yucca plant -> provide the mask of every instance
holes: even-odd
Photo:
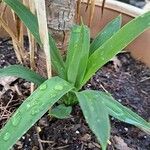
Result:
[[[53,70],[56,72],[57,76],[47,79],[32,71],[20,65],[13,65],[0,70],[0,76],[14,76],[23,78],[34,83],[39,86],[22,104],[12,116],[0,132],[0,150],[9,150],[21,137],[24,134],[51,108],[54,108],[48,113],[51,115],[61,119],[67,117],[71,111],[71,106],[78,102],[83,112],[83,114],[90,128],[96,136],[101,145],[102,149],[105,150],[110,137],[110,125],[109,116],[112,116],[122,121],[135,126],[148,133],[150,132],[150,124],[135,113],[112,98],[110,94],[100,91],[87,90],[81,91],[82,86],[95,74],[95,72],[99,69],[131,42],[140,34],[148,28],[150,27],[150,11],[134,19],[121,28],[121,16],[119,16],[110,22],[96,37],[90,45],[90,37],[89,28],[82,23],[82,25],[76,25],[72,28],[69,45],[67,49],[67,54],[66,59],[62,58],[56,45],[50,34],[49,35],[49,42],[52,64]],[[19,0],[4,0],[5,3],[10,6],[31,32],[38,43],[42,46],[41,37],[40,39],[37,17],[30,12]],[[54,103],[58,103],[59,105],[55,107]]]

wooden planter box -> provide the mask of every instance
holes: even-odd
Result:
[[[101,20],[101,2],[98,1],[100,0],[97,0],[96,5],[94,16],[91,28],[91,37],[93,38],[107,23],[120,14],[122,14],[123,22],[123,24],[127,23],[127,22],[136,17],[144,13],[144,10],[137,8],[133,6],[116,1],[108,0],[106,2],[103,17]],[[126,50],[131,52],[132,56],[139,60],[140,60],[146,64],[150,67],[150,29],[146,31],[130,44],[130,45],[126,47]],[[89,16],[89,12],[85,13],[86,1],[87,0],[84,0],[82,3],[81,13],[84,23],[88,23]],[[12,29],[15,29],[14,26],[11,13],[10,12],[8,8],[7,11],[7,12],[4,17],[7,18],[8,22]],[[0,29],[0,37],[5,37],[9,35],[1,28]]]

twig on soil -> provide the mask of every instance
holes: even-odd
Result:
[[[142,93],[148,96],[149,95],[146,91],[142,90],[141,91]]]
[[[22,94],[20,90],[19,89],[18,85],[16,83],[14,86],[15,90],[19,96],[22,96]]]
[[[44,150],[42,144],[40,140],[39,129],[38,127],[34,127],[36,128],[37,136],[39,144],[40,150]]]
[[[112,150],[115,150],[114,146],[115,144],[115,142],[113,138],[111,138],[111,142],[112,142],[111,146]]]
[[[82,143],[81,148],[80,150],[83,150],[84,146],[84,143]]]
[[[6,112],[9,105],[12,101],[13,97],[11,94],[11,98],[5,107],[1,116],[2,119],[5,114],[5,112]]]
[[[43,143],[53,144],[55,142],[53,141],[48,141],[39,139],[40,142]]]
[[[148,80],[150,80],[150,77],[146,77],[148,78],[144,78],[139,82],[144,82]]]
[[[100,84],[101,88],[105,91],[103,92],[109,93],[106,89],[102,84]]]
[[[92,142],[92,144],[98,148],[102,148],[101,147],[98,143]]]

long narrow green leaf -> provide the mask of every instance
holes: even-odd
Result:
[[[80,56],[80,59],[78,72],[75,86],[78,88],[80,87],[84,77],[86,70],[88,62],[89,55],[90,41],[90,32],[88,28],[84,25],[82,25],[82,30],[81,28],[82,32],[82,33],[81,37],[82,35],[81,45],[78,47],[81,48],[77,57]],[[78,57],[77,60],[78,62]]]
[[[148,12],[136,18],[131,21],[123,27],[115,34],[108,40],[90,56],[88,63],[86,74],[82,84],[83,85],[94,75],[96,71],[106,63],[118,53],[130,43],[139,35],[143,32],[150,27],[150,12]]]
[[[5,68],[1,69],[0,70],[0,77],[7,76],[13,76],[25,79],[28,81],[32,82],[38,85],[42,84],[46,79],[35,72],[31,70],[20,65],[12,65]]]
[[[110,124],[107,110],[105,106],[96,96],[97,96],[95,91],[82,91],[84,92],[80,92],[76,93],[77,97],[78,97],[79,103],[83,112],[85,118],[89,126],[100,142],[103,150],[106,150],[108,139],[109,141],[110,135]]]
[[[54,77],[44,82],[37,90],[33,92],[31,96],[29,96],[17,110],[9,120],[5,126],[4,126],[0,132],[0,149],[2,150],[6,150],[10,149],[21,136],[26,133],[29,128],[34,125],[35,122],[39,119],[47,112],[49,108],[53,106],[61,97],[72,89],[72,87],[69,83],[62,79],[58,77]]]
[[[121,27],[122,18],[121,15],[119,16],[107,24],[103,29],[92,42],[90,46],[90,55],[96,50],[109,39],[118,31]]]
[[[71,33],[69,41],[69,43],[67,51],[66,62],[66,66],[65,64],[66,68],[66,73],[69,67],[69,65],[72,59],[74,52],[77,48],[77,44],[78,44],[81,32],[81,26],[77,25],[74,25],[71,29]]]
[[[69,44],[67,57],[66,64],[67,80],[72,83],[77,85],[80,84],[83,79],[86,69],[89,53],[89,44],[90,40],[89,31],[87,27],[83,25],[81,26],[74,26],[71,33],[70,43]]]
[[[37,17],[31,13],[29,9],[25,6],[18,0],[4,0],[5,3],[11,7],[18,16],[23,22],[27,28],[28,28],[35,38],[37,42],[41,45],[41,42],[39,34],[38,24]],[[51,49],[52,60],[52,64],[55,71],[62,77],[64,77],[64,63],[59,51],[55,44],[55,43],[53,39],[49,33],[49,41]]]
[[[146,122],[145,120],[135,113],[128,108],[124,106],[115,100],[111,96],[106,93],[102,92],[98,92],[97,90],[97,95],[99,100],[103,101],[103,102],[107,107],[107,109],[110,115],[124,122],[131,124],[140,128],[145,131],[149,132],[150,134],[150,123]]]

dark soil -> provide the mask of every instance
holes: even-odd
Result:
[[[101,69],[95,75],[84,88],[87,89],[102,90],[104,89],[110,92],[118,101],[127,106],[136,112],[144,118],[150,121],[150,69],[140,62],[135,60],[131,57],[129,53],[122,53],[116,57],[120,60],[121,66],[116,68],[112,61],[110,62]],[[14,150],[43,150],[60,150],[99,150],[100,146],[94,135],[92,134],[85,121],[80,108],[77,104],[74,108],[70,118],[63,120],[58,120],[54,118],[51,118],[46,115],[38,121],[36,125],[29,130],[17,143],[14,147]],[[119,121],[111,117],[112,130],[111,131],[111,139],[107,150],[150,150],[150,136],[135,127]],[[3,85],[0,85],[0,91],[2,94],[0,98],[0,128],[4,125],[6,121],[22,102],[29,94],[30,84],[21,79],[17,79],[10,84],[10,89],[5,90]],[[11,64],[15,64],[17,63],[15,55],[13,51],[12,45],[10,39],[0,39],[0,69]],[[17,89],[13,87],[17,87],[18,91]]]

